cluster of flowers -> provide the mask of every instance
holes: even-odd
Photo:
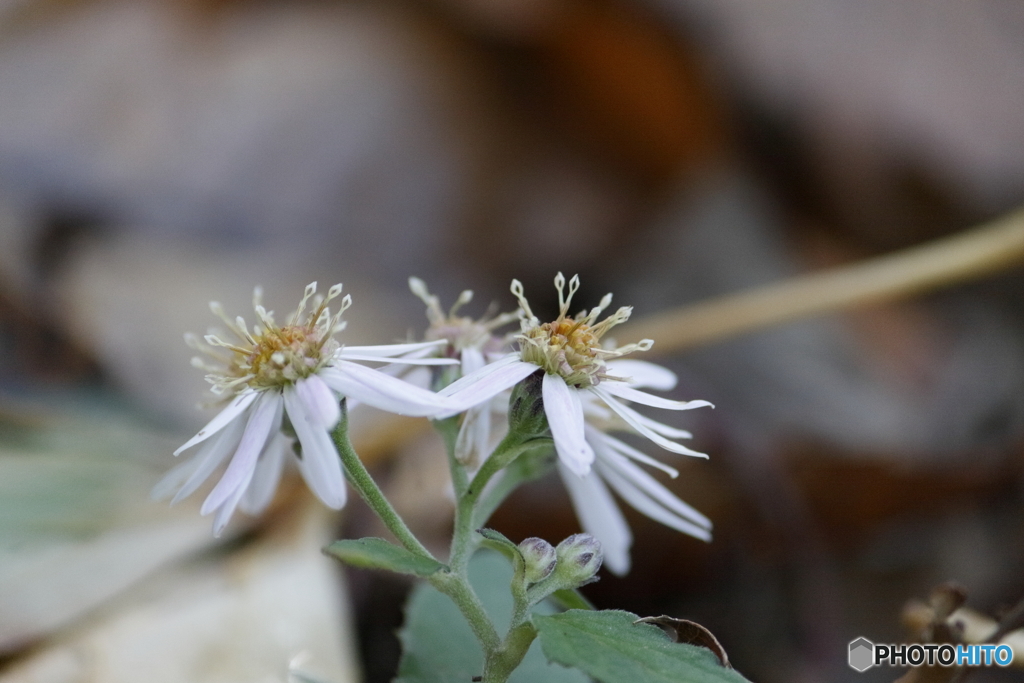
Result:
[[[330,434],[340,420],[340,399],[404,415],[441,419],[462,414],[455,453],[470,468],[481,461],[507,424],[494,415],[507,410],[509,389],[540,372],[541,397],[560,472],[583,528],[602,543],[607,567],[619,575],[629,570],[630,531],[608,488],[640,512],[683,533],[708,541],[711,522],[664,487],[635,463],[656,467],[675,478],[677,471],[611,435],[615,430],[642,435],[667,451],[706,458],[676,441],[691,434],[653,420],[630,407],[630,403],[671,410],[685,410],[711,405],[705,401],[677,401],[655,396],[640,389],[669,390],[677,384],[675,374],[659,365],[621,357],[651,347],[650,340],[611,349],[601,341],[609,329],[627,320],[632,309],[624,306],[599,322],[598,318],[611,302],[610,293],[594,308],[571,317],[568,310],[580,280],[559,274],[554,281],[559,295],[559,316],[544,324],[533,314],[518,280],[510,287],[519,304],[519,310],[479,321],[456,315],[473,294],[466,290],[447,314],[419,279],[410,278],[410,289],[426,303],[430,325],[423,342],[372,346],[343,346],[334,337],[346,326],[341,317],[352,301],[337,284],[324,297],[316,294],[316,282],[309,285],[296,311],[280,326],[262,305],[258,288],[253,299],[258,323],[250,328],[241,317],[231,320],[216,302],[210,307],[236,338],[230,342],[211,332],[203,341],[188,335],[187,342],[215,362],[196,357],[193,364],[206,370],[214,393],[229,401],[222,411],[174,454],[199,446],[192,458],[171,470],[154,490],[154,495],[178,501],[191,494],[227,460],[223,474],[202,505],[202,514],[214,514],[214,532],[219,535],[237,508],[254,515],[269,505],[286,462],[294,462],[311,490],[329,507],[339,509],[346,503],[346,488],[340,461]],[[442,366],[442,376],[456,379],[436,393],[406,369],[417,366]],[[521,331],[500,337],[495,330],[518,319]],[[336,314],[329,308],[337,300]]]

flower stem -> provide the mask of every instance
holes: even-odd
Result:
[[[524,452],[535,446],[539,440],[532,437],[526,437],[515,432],[509,432],[483,464],[467,487],[464,494],[459,498],[455,513],[454,529],[449,564],[456,573],[464,574],[470,557],[476,546],[474,535],[474,514],[476,505],[487,484],[495,474]],[[547,439],[542,440],[547,443]]]
[[[456,500],[463,496],[469,484],[465,466],[458,459],[455,454],[456,443],[459,431],[458,417],[454,417],[441,420],[432,421],[435,428],[442,437],[445,444],[449,464],[449,468]]]
[[[522,661],[537,634],[535,627],[530,622],[525,622],[511,630],[498,648],[490,653],[485,662],[484,672],[481,681],[485,683],[504,683]]]
[[[435,559],[429,551],[413,534],[383,494],[354,450],[348,437],[347,426],[347,410],[344,399],[342,403],[342,417],[332,433],[332,438],[337,449],[349,480],[360,495],[402,545],[411,552],[431,559]]]
[[[483,647],[486,660],[501,644],[501,640],[495,627],[464,573],[460,574],[450,569],[435,573],[428,579],[432,586],[452,599],[464,616]]]

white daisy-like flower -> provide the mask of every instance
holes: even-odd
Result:
[[[434,350],[435,354],[458,360],[461,376],[467,376],[504,355],[509,347],[512,335],[498,336],[494,330],[518,320],[519,311],[497,314],[491,312],[479,320],[458,315],[459,308],[473,300],[472,290],[463,290],[446,315],[437,296],[430,294],[425,283],[418,278],[409,277],[410,290],[427,305],[426,314],[430,324],[424,336],[427,341],[443,340],[447,344]],[[478,465],[481,459],[487,456],[495,443],[496,429],[492,429],[492,416],[494,412],[502,413],[507,405],[507,399],[502,405],[495,399],[469,407],[463,416],[455,446],[455,456],[459,461],[472,467]]]
[[[172,504],[193,493],[226,459],[230,462],[201,507],[202,515],[214,513],[214,531],[218,536],[237,507],[255,515],[270,503],[287,459],[295,462],[310,489],[328,506],[339,510],[346,502],[346,489],[340,459],[329,433],[341,419],[340,398],[349,396],[358,401],[388,411],[406,415],[432,417],[451,410],[451,400],[355,362],[432,364],[454,364],[450,359],[408,357],[441,344],[437,342],[372,346],[341,346],[333,337],[345,327],[341,314],[351,305],[351,296],[345,295],[333,316],[327,305],[341,295],[341,284],[333,285],[324,299],[316,296],[316,282],[307,286],[299,307],[281,326],[261,304],[259,287],[254,293],[254,306],[259,322],[250,329],[242,318],[229,319],[217,302],[209,306],[238,339],[230,343],[211,333],[205,336],[205,345],[192,335],[185,335],[190,346],[217,360],[216,364],[194,357],[193,365],[205,369],[214,394],[233,396],[227,406],[192,438],[175,451],[175,455],[201,444],[194,457],[171,470],[152,492],[157,499],[173,495]]]
[[[608,330],[628,319],[632,309],[625,306],[598,323],[597,318],[612,301],[608,293],[596,308],[569,318],[570,301],[580,285],[577,276],[569,280],[567,296],[565,278],[560,272],[555,280],[560,306],[559,316],[552,322],[541,324],[526,301],[520,281],[513,280],[511,289],[521,306],[521,333],[516,337],[520,349],[460,379],[439,392],[464,408],[481,404],[541,369],[544,373],[541,388],[544,410],[557,454],[559,468],[584,529],[602,541],[608,568],[619,575],[628,571],[631,532],[608,490],[608,485],[635,509],[656,520],[705,541],[710,538],[710,520],[683,502],[633,462],[654,466],[676,477],[678,472],[607,433],[611,429],[620,429],[642,435],[668,451],[696,457],[708,457],[675,441],[691,434],[648,418],[626,404],[633,403],[671,410],[687,410],[712,405],[706,401],[674,401],[647,393],[640,388],[666,390],[675,387],[675,374],[659,365],[621,357],[632,352],[650,349],[652,340],[607,349],[601,342]]]

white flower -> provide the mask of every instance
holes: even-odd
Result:
[[[541,382],[543,405],[558,458],[558,465],[584,529],[602,541],[608,567],[617,574],[628,572],[631,534],[605,483],[641,513],[697,538],[710,539],[710,522],[633,463],[638,461],[677,476],[677,472],[605,432],[610,429],[621,429],[642,435],[664,449],[680,454],[707,458],[673,439],[688,438],[690,434],[648,418],[626,404],[633,403],[671,410],[687,410],[712,405],[706,401],[673,401],[638,390],[642,387],[665,390],[675,387],[676,377],[671,371],[651,363],[620,357],[637,350],[648,350],[653,342],[647,340],[617,348],[605,348],[600,340],[610,328],[628,319],[632,309],[624,306],[599,323],[596,319],[612,300],[607,294],[596,308],[572,318],[567,315],[571,300],[579,285],[578,277],[571,278],[567,297],[564,277],[560,272],[554,281],[559,293],[560,314],[553,322],[541,324],[531,311],[519,280],[513,280],[511,289],[521,305],[521,332],[517,337],[520,349],[460,379],[439,392],[464,408],[481,404],[541,369],[545,372]]]
[[[446,344],[433,352],[457,360],[462,376],[467,376],[500,357],[508,350],[510,337],[495,335],[494,330],[517,320],[519,311],[486,316],[479,320],[456,315],[459,309],[472,300],[473,292],[467,289],[462,292],[447,314],[442,310],[437,296],[430,294],[424,282],[418,278],[409,277],[410,290],[427,305],[427,315],[430,325],[425,334],[425,340],[444,340]],[[507,405],[507,399],[502,403],[497,398],[469,407],[465,412],[455,444],[455,456],[461,463],[474,467],[489,454],[496,442],[491,417],[494,412],[502,413]]]
[[[329,433],[341,419],[339,397],[347,396],[380,409],[407,415],[432,417],[451,410],[447,399],[352,361],[449,365],[453,360],[403,357],[436,346],[437,342],[375,346],[340,346],[333,335],[345,328],[340,316],[352,303],[348,295],[341,299],[338,312],[332,316],[327,304],[341,295],[341,284],[331,287],[326,298],[315,297],[316,282],[307,286],[302,301],[284,325],[278,325],[260,303],[260,289],[254,292],[254,306],[259,323],[250,330],[241,316],[231,321],[215,301],[210,306],[237,338],[236,342],[226,342],[214,334],[205,335],[206,346],[193,336],[185,336],[190,345],[220,362],[216,366],[196,357],[192,365],[206,369],[215,394],[234,394],[227,406],[192,438],[175,451],[175,455],[202,443],[192,459],[172,469],[154,489],[153,496],[162,499],[176,490],[172,504],[193,493],[224,461],[230,459],[224,473],[202,505],[201,514],[215,513],[214,530],[218,536],[237,507],[255,515],[270,503],[286,460],[293,459],[311,490],[328,506],[339,510],[346,502],[346,490],[339,457]]]

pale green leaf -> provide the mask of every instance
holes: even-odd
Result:
[[[427,577],[444,568],[443,564],[427,557],[413,553],[406,549],[388,542],[384,539],[370,538],[337,540],[325,548],[324,552],[354,567],[369,569],[381,569],[393,572]]]
[[[622,611],[595,611],[571,610],[563,613],[548,616],[534,615],[533,620],[545,655],[552,661],[579,668],[603,683],[680,683],[741,683],[747,680],[734,670],[722,666],[716,656],[708,649],[682,643],[675,643],[658,627],[645,623],[638,623],[638,616]]]

